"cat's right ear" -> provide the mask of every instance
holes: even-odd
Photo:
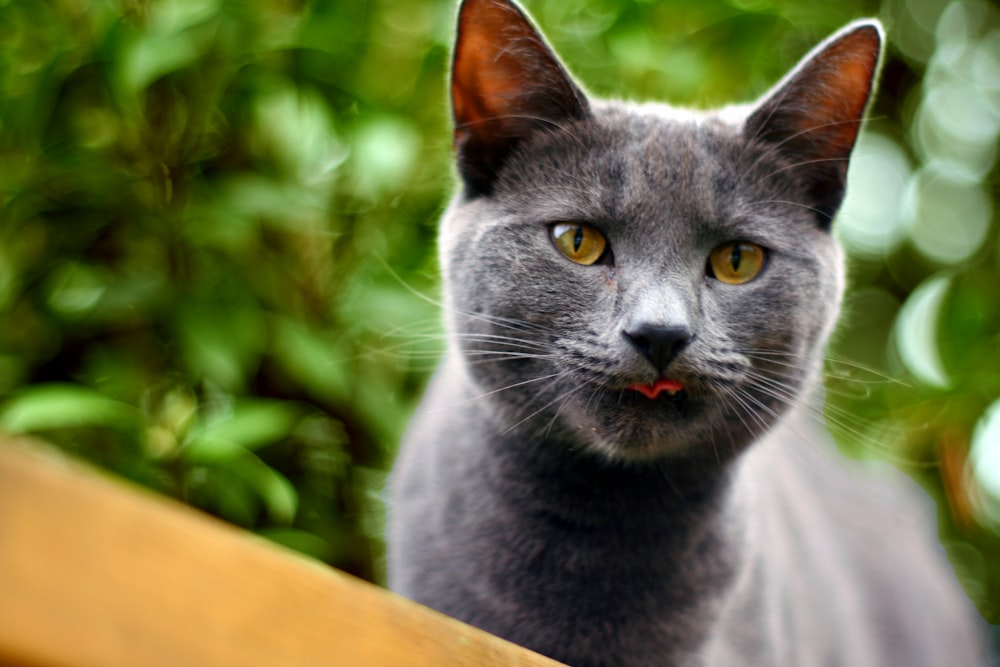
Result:
[[[510,0],[464,0],[460,8],[451,84],[458,168],[470,196],[490,194],[497,174],[512,150],[533,133],[559,127],[568,121],[586,118],[590,113],[586,97],[573,82],[542,36],[522,11]]]

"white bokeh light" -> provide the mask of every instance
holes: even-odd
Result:
[[[951,265],[965,261],[981,247],[987,236],[992,218],[992,202],[981,183],[959,177],[949,169],[947,164],[931,163],[919,171],[910,179],[904,199],[903,218],[912,241],[920,253],[938,263]]]
[[[941,307],[946,296],[950,281],[948,277],[939,276],[930,278],[918,287],[908,298],[903,305],[895,322],[894,336],[900,357],[907,369],[923,384],[938,388],[947,388],[951,382],[944,367],[937,342],[937,336]]]
[[[969,463],[973,475],[981,487],[985,491],[996,501],[1000,501],[1000,399],[997,399],[987,410],[977,423],[973,436],[969,459]]]
[[[837,220],[836,228],[838,237],[852,254],[880,257],[893,251],[903,235],[900,214],[901,203],[912,173],[912,167],[902,148],[890,138],[874,132],[862,134],[854,151],[848,175],[847,197]]]

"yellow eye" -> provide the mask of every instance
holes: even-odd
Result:
[[[568,258],[577,263],[585,265],[591,265],[600,260],[603,256],[607,247],[607,240],[602,233],[589,225],[576,223],[559,223],[551,226],[551,236],[556,247]]]
[[[755,244],[747,242],[731,242],[720,246],[711,252],[709,260],[709,270],[711,275],[722,282],[729,284],[742,284],[748,282],[757,276],[763,268],[766,260],[766,254],[763,248]]]

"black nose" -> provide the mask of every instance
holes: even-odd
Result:
[[[630,331],[623,331],[624,335],[634,347],[648,359],[658,371],[663,372],[676,356],[687,344],[692,339],[692,334],[686,326],[668,326],[656,324],[643,323]]]

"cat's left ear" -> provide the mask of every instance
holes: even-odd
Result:
[[[745,132],[748,139],[766,142],[793,162],[790,169],[805,182],[813,199],[810,205],[817,210],[823,226],[828,228],[844,197],[849,157],[854,146],[866,108],[872,95],[883,40],[881,26],[877,21],[864,21],[849,25],[821,44],[802,60],[796,68],[766,96],[747,120]]]

